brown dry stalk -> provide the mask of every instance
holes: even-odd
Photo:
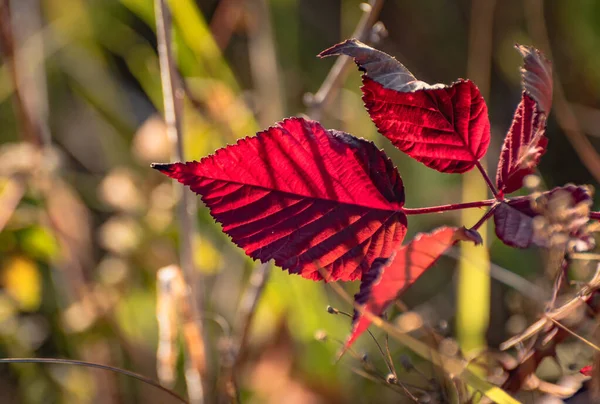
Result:
[[[175,188],[179,200],[178,211],[181,240],[180,245],[180,259],[185,288],[188,292],[185,297],[186,303],[182,309],[183,325],[187,351],[186,370],[186,379],[190,401],[195,404],[204,402],[204,388],[203,383],[206,371],[206,354],[202,323],[199,319],[202,312],[203,295],[198,280],[198,273],[195,269],[192,248],[195,232],[195,204],[191,194],[180,185]],[[170,10],[166,0],[155,0],[156,29],[164,106],[165,121],[169,137],[172,141],[176,160],[185,161],[182,128],[182,101],[183,92],[172,49],[172,23]]]
[[[178,267],[172,265],[160,269],[157,273],[157,295],[156,314],[158,325],[158,330],[159,338],[157,352],[157,373],[160,383],[165,386],[172,387],[175,381],[175,369],[177,358],[177,348],[176,344],[177,338],[177,301],[182,292],[181,274]]]
[[[188,359],[192,365],[191,369],[201,369],[204,364],[204,344],[196,323],[191,305],[190,290],[186,283],[180,268],[176,264],[161,268],[157,273],[157,302],[156,313],[159,326],[159,343],[157,353],[157,371],[160,382],[169,386],[173,384],[175,377],[175,366],[177,358],[176,342],[177,336],[177,322],[181,324],[181,332],[188,351]],[[188,383],[188,395],[195,397],[202,392],[202,382],[200,378],[203,373],[188,370],[186,372],[186,379]],[[189,391],[194,388],[200,390]]]

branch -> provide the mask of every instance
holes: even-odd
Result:
[[[435,213],[439,213],[449,211],[466,209],[471,208],[477,208],[482,207],[491,206],[497,201],[494,199],[487,199],[489,200],[451,204],[437,206],[418,208],[402,208],[403,212],[407,215],[413,215]]]

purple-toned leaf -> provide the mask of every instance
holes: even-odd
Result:
[[[529,216],[507,203],[502,202],[494,212],[494,219],[496,235],[506,244],[512,247],[521,248],[526,248],[530,246],[533,240],[533,223],[532,216]]]
[[[289,118],[254,136],[239,140],[236,144],[224,148],[198,162],[155,164],[154,168],[186,185],[201,196],[214,218],[223,225],[223,231],[250,256],[263,262],[273,259],[278,266],[309,279],[322,280],[321,269],[327,273],[327,280],[358,280],[377,258],[389,256],[394,248],[401,243],[406,231],[406,217],[402,210],[404,202],[404,191],[402,181],[396,169],[386,155],[371,142],[337,131],[324,129],[319,123],[299,118]]]
[[[543,247],[550,247],[558,234],[565,238],[575,239],[587,245],[594,242],[584,228],[589,219],[589,212],[592,201],[590,191],[588,187],[569,184],[563,187],[558,187],[533,197],[516,198],[506,203],[501,203],[494,212],[495,231],[499,239],[509,246],[520,248],[526,248],[533,244]]]
[[[516,45],[517,49],[524,58],[524,65],[521,69],[523,93],[501,151],[496,180],[498,188],[502,193],[511,193],[522,187],[524,177],[533,173],[543,155],[546,151],[547,141],[545,134],[547,117],[551,107],[552,99],[552,67],[550,62],[537,50],[531,47]]]
[[[359,293],[355,295],[355,302],[363,306],[364,310],[378,316],[386,309],[388,305],[398,297],[443,255],[446,250],[459,240],[468,240],[477,243],[482,239],[478,233],[462,228],[441,227],[430,233],[420,233],[409,243],[397,249],[390,258],[386,259],[381,258],[374,261],[372,269],[366,273],[362,280]],[[367,317],[355,312],[352,332],[345,345],[345,349],[351,346],[355,341],[369,326],[371,322]]]
[[[368,111],[379,132],[391,140],[394,145],[411,157],[436,170],[448,173],[461,173],[471,170],[486,153],[490,139],[490,126],[485,102],[476,86],[469,80],[460,80],[448,86],[441,84],[430,85],[415,78],[406,68],[390,55],[370,47],[355,39],[351,39],[336,45],[322,52],[319,56],[347,55],[352,57],[363,73],[363,100]]]

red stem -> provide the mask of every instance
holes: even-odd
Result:
[[[477,167],[493,194],[495,198],[498,198],[498,191],[485,170],[479,161],[477,161],[476,164]]]
[[[439,213],[447,211],[459,210],[463,209],[490,206],[497,202],[495,199],[488,199],[474,202],[460,203],[444,205],[428,207],[420,208],[403,208],[404,213],[408,215],[424,214],[435,213]]]
[[[470,230],[475,230],[475,231],[491,217],[496,209],[499,205],[499,203],[495,203],[479,220]]]
[[[600,212],[590,212],[590,215],[589,216],[591,219],[600,220]]]

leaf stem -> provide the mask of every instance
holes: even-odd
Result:
[[[475,230],[475,231],[491,217],[496,209],[499,205],[499,204],[496,200],[496,202],[478,221],[470,230]]]
[[[444,205],[435,206],[419,208],[403,208],[404,213],[408,215],[426,214],[435,213],[439,213],[449,211],[466,209],[471,208],[476,208],[490,206],[497,202],[496,199],[487,199],[489,200],[484,200],[472,202],[460,203]]]
[[[484,179],[493,194],[495,198],[498,198],[499,196],[498,190],[496,188],[486,171],[481,164],[480,161],[477,161],[476,164],[477,167]]]

